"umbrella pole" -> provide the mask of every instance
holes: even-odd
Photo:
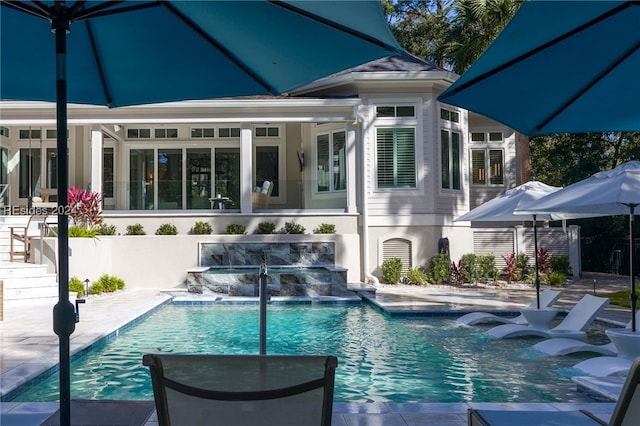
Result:
[[[630,243],[630,253],[629,257],[630,261],[630,272],[631,284],[630,301],[632,320],[632,332],[636,332],[636,313],[637,297],[635,289],[635,279],[634,256],[634,210],[636,205],[630,203],[630,217],[629,221]]]
[[[55,7],[56,11],[55,16],[52,20],[52,30],[55,34],[56,62],[56,103],[58,183],[58,275],[59,299],[53,310],[53,327],[55,334],[59,336],[59,365],[60,425],[67,426],[71,425],[70,372],[70,336],[75,328],[75,314],[74,307],[69,300],[68,281],[68,227],[67,204],[68,170],[67,147],[67,91],[66,68],[66,35],[69,30],[69,19],[64,17],[69,10],[62,3],[56,2]]]
[[[540,287],[539,272],[538,251],[537,230],[537,226],[536,215],[533,215],[534,239],[534,246],[535,268],[535,281],[534,286],[535,284],[536,293],[537,309],[540,309]]]

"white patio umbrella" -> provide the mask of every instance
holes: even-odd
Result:
[[[551,214],[554,218],[565,219],[622,215],[629,215],[630,257],[630,271],[631,291],[630,298],[632,313],[632,331],[636,331],[635,315],[637,296],[635,292],[635,285],[633,233],[635,209],[640,203],[640,161],[629,161],[611,170],[597,173],[586,179],[570,185],[535,202],[524,204],[517,209],[517,214]]]
[[[523,205],[529,205],[537,200],[542,198],[559,190],[560,188],[547,185],[538,181],[529,181],[529,182],[508,190],[501,195],[473,209],[455,220],[456,221],[509,222],[521,222],[527,219],[522,213],[516,214],[516,210]],[[540,287],[539,282],[539,274],[537,250],[538,250],[536,220],[552,220],[560,218],[550,214],[541,214],[535,213],[531,214],[534,226],[535,272],[536,274],[535,283],[537,303],[537,308],[540,309],[539,291]]]

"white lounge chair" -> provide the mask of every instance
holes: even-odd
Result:
[[[506,324],[519,324],[523,325],[527,324],[526,318],[521,314],[515,317],[510,317],[500,316],[486,312],[472,312],[459,317],[457,321],[467,325],[496,322]],[[552,306],[558,299],[561,295],[561,292],[556,290],[546,289],[540,295],[540,307],[544,308]],[[537,300],[534,300],[529,306],[529,308],[537,308]]]
[[[522,426],[529,425],[570,425],[574,426],[591,425],[631,426],[640,424],[640,357],[634,361],[625,382],[609,422],[605,422],[586,410],[572,411],[549,411],[489,410],[472,408],[468,410],[468,426],[507,426],[518,425]]]
[[[597,344],[590,344],[579,340],[568,338],[551,338],[533,345],[531,349],[549,355],[555,356],[560,355],[564,355],[581,352],[592,352],[604,355],[614,356],[618,354],[618,350],[612,342],[605,344],[595,345]],[[640,310],[636,314],[636,322],[640,324]],[[625,329],[631,329],[632,323],[630,320]]]
[[[631,366],[632,361],[640,355],[640,332],[634,332],[630,329],[607,329],[606,333],[616,347],[618,352],[616,356],[601,356],[585,360],[572,367],[591,376],[602,377],[620,375],[625,375]]]
[[[552,328],[546,329],[535,328],[524,325],[516,324],[504,324],[490,329],[485,333],[489,336],[495,338],[510,338],[524,336],[557,337],[566,337],[581,340],[586,340],[586,330],[595,319],[604,309],[609,303],[609,298],[598,297],[586,294],[569,312],[565,318],[556,326]]]

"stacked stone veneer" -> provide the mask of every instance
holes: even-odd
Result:
[[[260,265],[265,261],[268,267],[267,286],[269,295],[292,296],[328,296],[332,294],[332,286],[337,285],[347,286],[347,269],[335,266],[335,242],[305,242],[257,243],[200,243],[200,267],[188,271],[187,278],[188,291],[196,293],[221,293],[233,296],[257,296],[260,274]]]

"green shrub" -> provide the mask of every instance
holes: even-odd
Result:
[[[72,225],[68,227],[68,238],[96,238],[98,234],[95,228],[87,228],[82,226]],[[60,234],[57,226],[54,226],[50,228],[48,235],[50,237],[56,237]]]
[[[559,272],[569,276],[571,271],[569,257],[565,255],[562,256],[555,256],[550,258],[550,264],[552,272]]]
[[[286,222],[284,226],[285,233],[290,234],[304,234],[306,230],[305,227],[300,224],[293,222]]]
[[[193,235],[208,235],[212,233],[213,229],[211,225],[207,222],[201,221],[196,221],[194,225],[190,230],[189,233]]]
[[[128,225],[126,228],[126,235],[146,235],[142,225],[138,223],[137,223],[133,225]]]
[[[335,231],[335,226],[334,224],[322,223],[314,231],[315,234],[335,234],[336,230]]]
[[[524,253],[518,253],[515,260],[516,264],[516,278],[518,281],[522,281],[526,279],[531,273],[531,269],[529,265],[529,256]]]
[[[98,235],[116,235],[116,229],[115,225],[107,225],[106,223],[102,223],[94,228],[97,232]]]
[[[274,223],[270,222],[260,222],[257,227],[256,232],[256,234],[273,234],[275,231],[276,227]]]
[[[403,265],[401,259],[396,257],[392,257],[394,258],[384,259],[382,266],[382,278],[384,283],[392,284],[396,284],[400,282]]]
[[[228,224],[225,229],[226,234],[237,235],[244,235],[246,232],[246,226],[241,224]]]
[[[427,279],[429,283],[436,284],[442,284],[448,282],[449,278],[449,258],[447,254],[436,254],[430,258],[429,264],[429,268],[427,274]]]
[[[177,235],[178,233],[177,227],[175,225],[168,223],[164,223],[166,224],[161,224],[157,230],[156,229],[155,235]]]
[[[548,274],[548,280],[550,285],[560,285],[565,283],[567,279],[567,275],[561,272],[555,271],[553,271]]]
[[[477,281],[479,273],[478,257],[472,253],[468,253],[461,256],[459,267],[460,271],[464,278],[465,282],[472,283],[478,282]]]
[[[416,285],[424,285],[428,283],[427,277],[427,273],[421,268],[415,267],[417,268],[410,268],[406,275],[405,280],[407,284]]]
[[[77,293],[77,296],[81,298],[85,295],[85,285],[78,277],[74,276],[69,280],[69,292],[72,293]]]
[[[92,295],[102,294],[104,290],[103,285],[101,281],[94,281],[90,286],[89,290],[89,294]]]
[[[103,292],[115,292],[116,290],[120,290],[124,288],[125,284],[124,280],[118,277],[110,275],[105,273],[101,275],[99,279],[94,283],[99,283],[101,287]]]
[[[496,280],[498,273],[498,271],[495,265],[495,255],[481,255],[477,257],[478,273],[478,277],[482,279],[489,279]]]

